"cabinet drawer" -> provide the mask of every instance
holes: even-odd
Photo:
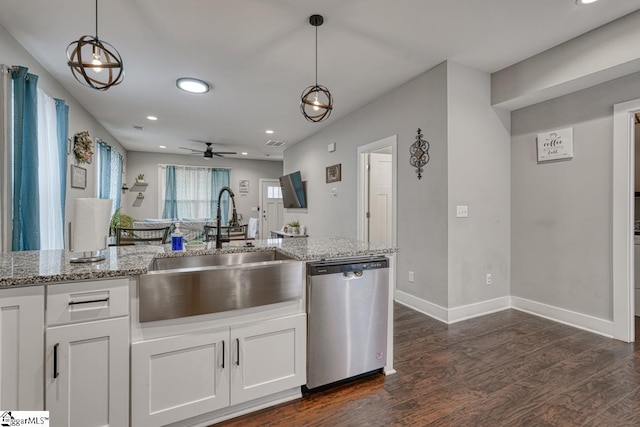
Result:
[[[129,282],[128,278],[111,280],[70,282],[68,283],[47,285],[46,308],[46,322],[48,326],[103,319],[120,316],[125,316],[129,314]]]

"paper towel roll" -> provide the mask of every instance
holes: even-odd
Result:
[[[107,199],[87,198],[78,198],[74,200],[74,219],[72,225],[72,243],[71,250],[75,252],[91,252],[106,248],[111,214],[112,200]]]

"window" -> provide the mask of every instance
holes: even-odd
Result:
[[[268,193],[267,197],[271,199],[282,199],[282,191],[281,187],[277,186],[268,186]]]
[[[162,218],[173,219],[196,219],[215,218],[217,209],[217,198],[220,190],[224,187],[229,185],[229,169],[223,169],[191,166],[161,165],[159,182],[161,183],[160,211],[162,212]],[[228,196],[226,192],[221,202],[222,222],[226,224],[228,212]]]

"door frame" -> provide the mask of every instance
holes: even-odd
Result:
[[[270,239],[269,230],[263,230],[263,215],[264,211],[263,200],[263,183],[268,182],[274,182],[279,186],[279,178],[259,178],[259,201],[258,205],[259,209],[259,239]]]
[[[357,240],[365,241],[365,220],[367,196],[366,157],[367,154],[387,147],[391,147],[392,165],[392,199],[391,230],[392,232],[391,243],[393,247],[397,247],[397,147],[397,135],[393,135],[371,143],[359,146],[357,150],[358,155],[357,160],[358,165],[357,176]]]
[[[633,236],[635,177],[635,155],[634,126],[633,117],[636,112],[640,112],[640,99],[634,100],[614,105],[613,126],[613,154],[612,223],[612,269],[613,291],[613,337],[626,342],[633,342],[635,338],[634,311],[634,241]]]

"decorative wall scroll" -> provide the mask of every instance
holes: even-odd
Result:
[[[410,150],[410,162],[411,166],[415,167],[419,180],[422,176],[423,168],[430,160],[429,150],[430,146],[429,142],[423,139],[423,135],[419,127],[417,131],[416,141],[411,145]]]

